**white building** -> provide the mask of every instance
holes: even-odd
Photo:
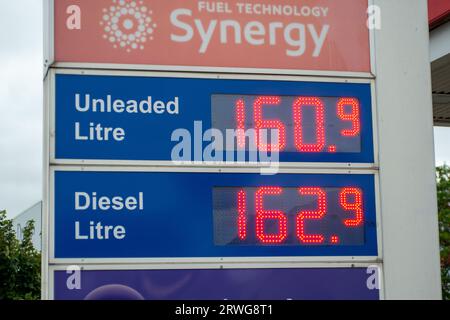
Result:
[[[33,220],[34,222],[34,232],[32,240],[34,246],[39,252],[41,249],[41,223],[42,205],[42,201],[35,204],[28,209],[23,212],[13,219],[14,229],[16,233],[17,238],[21,241],[23,238],[23,230],[26,226],[27,222]]]

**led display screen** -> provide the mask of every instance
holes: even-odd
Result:
[[[311,153],[361,153],[361,104],[357,97],[290,96],[240,95],[224,95],[212,95],[212,123],[214,128],[219,129],[226,137],[226,130],[235,129],[236,133],[234,148],[238,150],[248,150]],[[228,145],[226,149],[231,149]]]
[[[216,187],[213,191],[214,239],[216,245],[224,246],[231,245],[292,245],[301,246],[322,245],[331,246],[350,245],[359,246],[364,245],[364,231],[365,219],[363,197],[363,190],[357,187],[336,187],[306,186],[298,187],[263,186],[259,187]]]

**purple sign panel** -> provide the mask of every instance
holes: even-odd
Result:
[[[93,270],[73,271],[58,270],[54,272],[54,299],[59,300],[221,300],[225,299],[232,300],[336,300],[350,299],[355,300],[376,300],[380,298],[379,292],[377,267],[372,268],[334,268],[260,269],[206,269],[184,270]]]

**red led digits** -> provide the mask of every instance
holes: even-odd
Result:
[[[331,243],[334,244],[338,244],[339,242],[339,237],[335,235],[334,234],[331,238]]]
[[[245,105],[244,100],[240,99],[236,101],[236,114],[237,130],[236,135],[237,133],[237,145],[239,149],[245,149],[245,142],[246,144],[245,137]]]
[[[337,151],[337,149],[335,145],[332,145],[328,146],[328,152],[331,153],[336,153]]]
[[[321,219],[325,216],[327,209],[326,198],[326,194],[322,188],[316,187],[303,187],[298,190],[301,195],[312,196],[317,196],[318,200],[318,209],[315,211],[303,211],[299,212],[296,218],[296,233],[299,240],[304,243],[312,244],[323,243],[324,241],[324,236],[319,234],[314,235],[310,235],[306,234],[305,229],[305,220],[310,219],[316,220]]]
[[[272,244],[282,243],[287,237],[287,218],[283,211],[269,210],[263,210],[263,201],[264,195],[280,195],[283,191],[281,187],[261,187],[256,191],[255,196],[256,222],[256,234],[259,240],[263,243],[269,244],[274,243]],[[274,219],[278,220],[278,224],[279,230],[278,234],[265,234],[264,229],[264,223],[266,219]]]
[[[294,102],[293,106],[294,128],[294,137],[295,145],[298,151],[303,152],[321,152],[325,145],[325,127],[324,106],[320,98],[314,97],[300,97]],[[307,144],[303,142],[304,137],[303,132],[303,106],[314,106],[316,110],[315,115],[316,127],[315,125],[316,133],[316,143],[312,144]]]
[[[352,121],[352,129],[345,129],[341,130],[341,135],[347,137],[351,137],[359,135],[360,131],[360,108],[359,101],[354,98],[341,98],[338,102],[337,108],[337,112],[340,119],[346,121]],[[345,111],[345,106],[351,106],[351,112],[349,113]]]
[[[340,205],[347,211],[354,211],[355,215],[355,219],[348,219],[344,220],[344,224],[348,227],[355,227],[360,226],[363,222],[364,218],[363,214],[362,191],[358,188],[354,188],[348,187],[342,189],[339,196]],[[352,196],[353,202],[348,202],[348,196]]]
[[[295,233],[299,243],[306,245],[318,245],[322,244],[337,245],[342,243],[341,235],[335,233],[330,229],[334,224],[330,224],[330,220],[326,218],[328,207],[328,198],[329,188],[314,187],[284,188],[277,186],[264,186],[256,189],[254,193],[254,212],[247,212],[253,207],[247,203],[247,194],[248,190],[244,187],[238,188],[236,196],[237,204],[237,236],[239,240],[244,241],[248,239],[249,217],[255,217],[256,240],[253,233],[250,241],[255,244],[294,244],[291,240],[287,243],[288,235],[288,219],[295,219]],[[348,229],[364,225],[363,200],[363,191],[356,187],[344,187],[339,190],[338,197],[339,204],[342,209],[333,214],[341,216],[351,214],[349,218],[344,217],[342,222]],[[264,210],[264,200],[270,196],[277,197],[281,203],[292,203],[293,208],[307,204],[311,204],[317,206],[311,210],[297,211],[295,216],[289,217],[287,213],[281,210]],[[325,233],[316,233],[308,232],[308,220],[315,220],[310,222],[310,229],[315,225],[325,226]],[[299,195],[306,198],[297,203]],[[334,190],[330,196],[335,196]],[[349,241],[345,240],[345,244]]]
[[[240,240],[245,240],[247,235],[247,223],[246,210],[247,212],[246,205],[246,194],[244,190],[240,190],[238,193],[238,236]]]
[[[262,117],[262,109],[264,105],[279,105],[281,102],[281,98],[276,96],[262,96],[255,99],[254,106],[254,119],[256,134],[257,146],[260,151],[276,152],[285,150],[286,144],[286,130],[284,124],[279,120],[264,120]],[[278,129],[278,144],[268,144],[263,142],[263,138],[261,133],[262,129]]]

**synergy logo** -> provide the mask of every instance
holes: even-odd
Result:
[[[171,13],[170,20],[173,26],[177,29],[175,34],[171,34],[171,40],[177,42],[192,42],[196,37],[202,41],[198,50],[199,54],[205,54],[213,41],[219,42],[223,46],[233,45],[240,46],[244,45],[256,48],[261,46],[278,47],[286,47],[285,52],[288,57],[299,57],[304,55],[308,47],[313,48],[311,55],[315,58],[319,56],[330,30],[330,25],[326,24],[317,25],[313,23],[300,23],[296,22],[284,23],[276,19],[292,17],[297,21],[301,16],[314,17],[327,17],[329,8],[322,8],[318,7],[312,8],[305,6],[301,7],[289,5],[250,4],[242,7],[242,3],[237,3],[234,11],[224,2],[222,7],[217,6],[207,6],[208,2],[204,1],[198,1],[197,12],[184,8],[175,10]],[[213,13],[217,16],[230,15],[234,14],[239,17],[253,17],[252,21],[247,22],[242,20],[226,18],[222,19],[202,19],[206,14]]]
[[[326,7],[315,7],[291,5],[251,4],[245,5],[239,2],[232,6],[226,2],[218,2],[198,1],[194,10],[184,8],[175,8],[170,14],[170,40],[176,43],[190,43],[195,46],[194,42],[200,40],[199,53],[205,54],[213,42],[219,42],[221,46],[227,45],[272,46],[286,46],[286,56],[297,57],[304,55],[308,47],[312,48],[312,57],[319,57],[330,28],[329,24],[317,25],[313,23],[301,23],[295,22],[283,23],[276,19],[283,18],[307,18],[318,19],[326,17],[330,10]],[[129,53],[133,50],[144,50],[146,41],[153,40],[153,32],[157,25],[152,20],[152,11],[148,9],[144,0],[112,0],[112,5],[108,8],[103,8],[100,24],[103,28],[103,38],[111,43],[115,49],[123,49]],[[246,22],[230,19],[233,15],[241,17],[251,17],[260,19]],[[211,19],[210,15],[224,17],[224,19]]]
[[[103,38],[111,43],[116,50],[118,48],[126,50],[129,54],[132,50],[145,50],[145,42],[153,40],[152,35],[157,24],[153,22],[152,17],[153,12],[146,7],[143,1],[112,0],[112,5],[108,8],[103,9],[103,15],[100,23],[104,31]]]

